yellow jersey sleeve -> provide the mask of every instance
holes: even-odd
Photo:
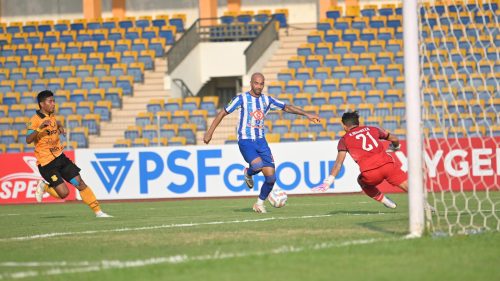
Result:
[[[37,129],[40,125],[42,120],[36,115],[34,115],[26,125],[28,131],[33,130],[33,131]]]

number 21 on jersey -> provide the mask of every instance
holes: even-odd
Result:
[[[379,144],[378,143],[369,132],[365,132],[365,133],[358,134],[355,138],[359,140],[360,138],[362,141],[362,149],[366,151],[371,151],[374,147],[378,147]],[[371,144],[367,142],[371,142],[373,144]]]

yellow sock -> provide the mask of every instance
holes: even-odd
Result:
[[[83,190],[79,191],[81,197],[83,202],[89,206],[94,212],[95,213],[99,212],[101,209],[99,203],[96,198],[92,190],[88,187]]]
[[[49,185],[46,184],[44,187],[45,192],[49,193],[51,196],[57,199],[60,199],[60,197],[57,192],[56,192],[54,188],[50,188]]]

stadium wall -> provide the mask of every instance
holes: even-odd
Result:
[[[246,69],[244,51],[249,44],[248,41],[239,42],[199,43],[169,75],[170,79],[182,79],[189,87],[192,93],[196,95],[203,85],[213,77],[218,77],[241,76],[245,75]],[[181,96],[180,89],[171,82],[171,88],[173,96]]]

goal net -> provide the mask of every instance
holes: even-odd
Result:
[[[420,68],[424,157],[424,186],[428,203],[435,209],[427,208],[425,212],[426,227],[432,234],[455,235],[500,230],[500,143],[500,89],[500,13],[497,0],[479,1],[418,1],[418,6]]]

